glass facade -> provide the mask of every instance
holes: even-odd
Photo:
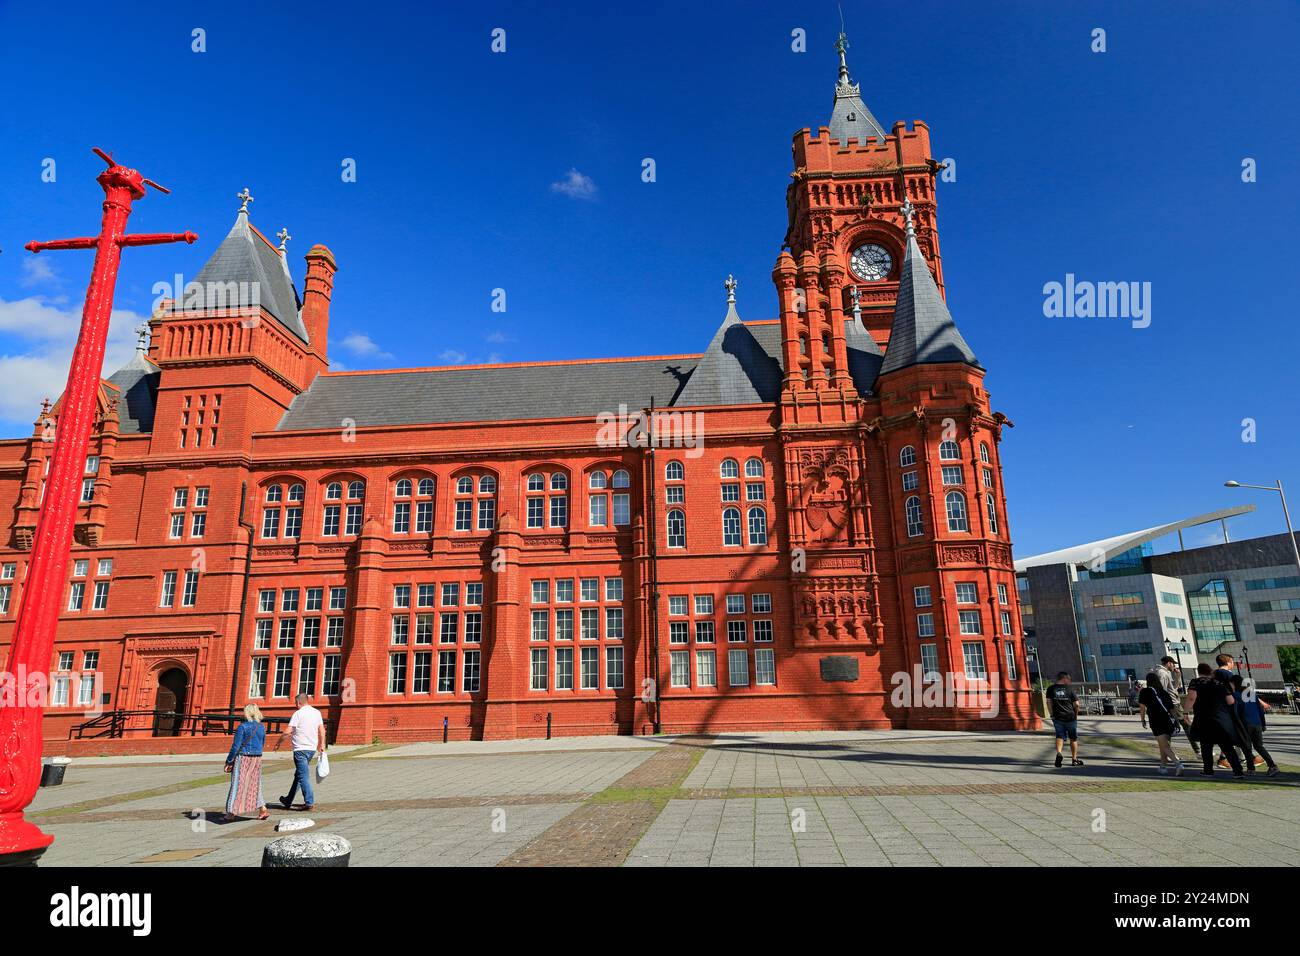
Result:
[[[1222,642],[1238,640],[1232,610],[1229,590],[1225,580],[1216,579],[1208,582],[1198,590],[1187,592],[1187,602],[1191,616],[1198,652],[1205,653],[1213,652]]]

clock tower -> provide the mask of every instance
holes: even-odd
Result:
[[[942,294],[943,280],[935,218],[935,177],[940,164],[931,157],[928,125],[918,119],[909,130],[903,122],[896,122],[888,134],[862,101],[859,85],[850,81],[846,56],[848,41],[842,33],[837,43],[839,71],[830,123],[814,132],[806,127],[795,134],[793,145],[794,170],[787,190],[788,230],[784,241],[795,262],[801,264],[809,253],[820,270],[832,264],[844,273],[837,305],[844,315],[852,314],[851,289],[857,286],[863,325],[882,348],[886,347],[906,248],[902,208],[904,200],[911,199],[918,244]]]

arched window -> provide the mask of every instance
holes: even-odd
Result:
[[[741,518],[739,510],[735,508],[726,508],[723,512],[722,520],[723,532],[723,545],[728,546],[738,546],[742,544]]]
[[[340,500],[342,497],[342,484],[338,482],[331,482],[327,485],[325,499],[331,501]]]
[[[604,471],[597,470],[590,473],[589,478],[589,488],[595,490],[605,489],[607,486],[607,477]]]
[[[403,478],[396,482],[395,491],[395,497],[410,497],[412,492],[412,483],[410,479]]]
[[[684,480],[684,469],[681,462],[673,460],[667,463],[665,467],[665,481],[679,481]]]
[[[563,473],[557,473],[550,475],[550,487],[552,491],[561,491],[567,489],[567,476]]]
[[[626,470],[620,469],[614,472],[612,476],[612,487],[617,489],[630,487],[630,478],[629,474]]]
[[[987,443],[981,442],[980,445],[980,458],[983,463],[991,463],[989,447]]]
[[[958,491],[948,492],[945,498],[945,504],[949,531],[956,532],[965,532],[969,531],[966,502],[964,494]]]
[[[544,491],[545,487],[545,475],[538,473],[527,475],[527,491],[532,492]]]
[[[348,486],[348,500],[359,500],[364,499],[365,493],[365,483],[362,481],[351,481]]]
[[[301,503],[305,498],[305,486],[301,483],[294,483],[289,486],[288,491],[288,501]]]
[[[748,545],[765,545],[767,541],[767,522],[765,510],[760,507],[751,507],[748,512]]]
[[[684,512],[677,509],[673,509],[667,512],[667,548],[686,548],[686,524]]]
[[[272,484],[267,487],[266,492],[266,501],[269,503],[280,503],[283,499],[283,487],[279,484]]]
[[[469,476],[462,476],[457,479],[454,524],[454,530],[460,532],[493,530],[495,526],[496,504],[496,479],[491,475],[480,475],[477,482],[478,494],[475,495],[475,480]]]
[[[986,508],[990,533],[994,534],[998,534],[998,520],[996,506],[994,498],[992,494],[986,494]]]
[[[745,474],[747,478],[760,478],[764,476],[764,464],[759,458],[749,458],[745,464]]]
[[[959,445],[954,441],[948,440],[940,443],[939,448],[939,457],[941,461],[956,461],[961,459]]]
[[[739,464],[733,459],[728,458],[722,461],[720,469],[720,474],[723,479],[733,479],[739,477]]]
[[[905,503],[905,512],[908,537],[914,537],[921,536],[924,532],[921,503],[919,496],[910,496]]]
[[[910,467],[916,463],[916,456],[914,447],[910,445],[906,445],[900,451],[899,461],[901,467]]]
[[[434,494],[435,484],[433,478],[421,478],[418,484],[418,495],[422,497],[428,497]]]

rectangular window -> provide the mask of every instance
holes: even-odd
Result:
[[[416,626],[414,643],[418,645],[428,645],[433,643],[433,636],[434,626],[432,614],[423,613],[416,615]],[[453,632],[452,643],[454,643],[454,620],[453,623]]]
[[[191,527],[191,536],[195,538],[200,538],[204,536],[206,527],[206,513],[202,512],[196,512],[192,514]]]
[[[679,596],[675,595],[669,597],[669,615],[684,615],[688,614],[688,598],[685,596]]]
[[[1015,643],[1011,641],[1007,641],[1004,646],[1005,648],[1005,657],[1006,675],[1008,679],[1013,681],[1018,679],[1018,671],[1015,650]]]
[[[754,652],[755,662],[755,684],[768,686],[776,684],[776,675],[774,657],[774,650],[770,648],[756,648]]]
[[[282,618],[279,622],[279,633],[277,647],[280,649],[292,649],[295,644],[297,636],[297,627],[298,621],[294,618]]]
[[[605,608],[606,638],[610,640],[621,640],[624,635],[623,627],[624,621],[622,608]]]
[[[733,649],[728,651],[728,669],[729,685],[734,687],[743,686],[748,686],[749,682],[748,671],[748,652],[743,649]]]
[[[546,641],[549,637],[549,615],[547,611],[532,611],[530,636],[532,641]]]
[[[470,582],[465,584],[465,604],[471,606],[481,606],[483,602],[483,586],[481,582]]]
[[[714,604],[712,595],[696,595],[694,599],[695,611],[695,615],[712,615],[714,612]]]
[[[745,596],[740,594],[728,594],[725,601],[726,613],[729,615],[745,613],[746,605]]]
[[[329,608],[331,611],[338,610],[342,610],[346,609],[347,587],[330,587],[330,601]]]
[[[417,585],[417,595],[416,593],[417,606],[423,608],[430,608],[434,606],[435,598],[435,586],[430,583],[426,583]]]
[[[85,577],[89,572],[89,561],[86,559],[81,559],[74,562],[74,566],[73,577]]]
[[[100,558],[97,563],[97,576],[101,577],[111,575],[113,567],[113,562],[111,558]]]
[[[684,503],[684,486],[667,486],[665,490],[665,496],[666,504],[671,505]]]
[[[187,507],[188,503],[188,489],[184,488],[174,489],[173,508],[178,509],[183,509]]]
[[[581,651],[580,664],[580,688],[586,690],[593,690],[598,689],[599,673],[599,647],[583,647]]]
[[[464,616],[464,632],[463,639],[465,643],[480,643],[482,638],[482,612],[466,612]]]
[[[344,630],[344,617],[330,617],[327,622],[327,626],[326,647],[341,647],[343,644]]]
[[[263,512],[262,537],[270,539],[278,537],[280,521],[280,508],[266,508]],[[179,537],[176,519],[180,519],[182,529],[184,515],[174,515],[173,520],[173,532],[172,537]]]
[[[689,622],[683,621],[674,621],[669,623],[671,644],[685,644],[689,643]]]
[[[454,607],[459,605],[459,583],[443,583],[441,590],[441,605]]]
[[[589,526],[605,526],[607,523],[607,496],[603,494],[597,494],[589,496]]]
[[[606,601],[622,601],[624,596],[623,585],[623,581],[621,577],[605,578],[605,597]]]
[[[1009,603],[1008,594],[1008,589],[1006,583],[998,583],[997,588],[998,600],[999,604],[1005,605]]]
[[[916,614],[918,637],[934,637],[934,618],[933,613],[927,612]]]
[[[480,688],[481,652],[477,650],[468,650],[463,653],[463,671],[462,690],[467,693],[478,693]]]
[[[974,583],[956,583],[955,587],[956,591],[956,599],[958,604],[978,604],[978,586]]]
[[[572,641],[574,634],[574,621],[572,609],[557,609],[555,613],[555,640]]]
[[[753,620],[753,639],[755,643],[771,643],[773,640],[773,624],[771,620]]]
[[[572,579],[557,579],[555,582],[555,599],[556,603],[572,603],[574,595],[574,583]]]
[[[593,602],[599,600],[599,578],[582,578],[580,585],[580,599],[584,602]]]
[[[391,643],[395,645],[407,645],[409,637],[409,615],[393,615],[391,627]]]
[[[440,651],[438,657],[438,693],[453,693],[455,689],[456,659],[456,650]]]
[[[1004,635],[1012,635],[1012,622],[1011,613],[1005,609],[1000,612],[1001,633]]]
[[[271,646],[272,634],[274,626],[274,620],[269,618],[256,620],[255,629],[255,649],[260,650],[269,650]]]
[[[92,610],[104,610],[107,606],[109,591],[109,582],[105,581],[95,581],[94,592],[92,604]],[[197,572],[187,572],[187,576],[192,573],[197,575]]]
[[[303,626],[301,646],[304,648],[314,648],[319,647],[321,628],[321,619],[318,617],[305,617],[303,620]]]
[[[690,687],[690,662],[689,651],[670,651],[670,668],[671,674],[670,679],[672,687]]]
[[[747,640],[747,629],[745,620],[744,619],[726,621],[728,643],[745,643]]]
[[[94,497],[95,483],[95,478],[83,478],[81,493],[81,502],[84,503],[92,502]]]
[[[961,466],[942,466],[941,471],[942,485],[961,485],[963,482],[962,470]]]
[[[416,503],[416,522],[415,529],[416,533],[422,533],[426,534],[432,532],[433,522],[433,503],[427,501]]]
[[[70,677],[66,676],[55,676],[52,681],[52,695],[51,702],[53,707],[64,707],[68,706],[70,697]]]
[[[544,604],[549,602],[549,581],[545,580],[533,580],[531,583],[531,603],[538,604]]]
[[[555,528],[562,528],[567,526],[568,500],[567,496],[555,496],[550,499],[550,527]]]
[[[404,694],[406,687],[407,655],[403,653],[389,653],[389,674],[388,693],[393,695]]]
[[[273,613],[275,606],[275,601],[276,591],[272,589],[259,590],[258,599],[258,613]]]
[[[716,687],[716,652],[712,650],[696,650],[696,672],[697,686],[704,687]]]
[[[340,510],[340,506],[336,505],[327,505],[323,511],[322,535],[327,537],[339,535]]]
[[[981,634],[982,630],[980,611],[959,611],[959,633],[968,635]]]
[[[704,621],[697,620],[695,623],[695,637],[696,643],[705,643],[712,644],[715,640],[715,633],[714,622],[710,620]]]
[[[0,585],[0,615],[7,615],[10,609],[12,585]]]
[[[9,562],[0,567],[0,579],[5,580],[14,580],[16,577],[16,563]]]
[[[771,595],[766,593],[754,594],[751,599],[751,609],[753,614],[768,614],[772,613],[772,602]]]
[[[928,586],[917,586],[913,588],[914,596],[914,606],[919,608],[932,606],[932,601],[931,588]]]
[[[67,610],[72,611],[80,611],[83,605],[85,584],[82,582],[72,582],[70,589]]]
[[[169,608],[174,606],[177,577],[177,571],[167,571],[163,573],[161,594],[159,607]]]
[[[543,527],[544,509],[545,498],[539,497],[529,497],[527,501],[526,527],[534,529]]]
[[[268,672],[269,662],[267,657],[253,657],[250,675],[249,698],[261,698],[265,695]]]
[[[765,500],[765,484],[761,482],[756,483],[746,483],[746,501],[761,501]]]
[[[396,503],[394,506],[393,529],[394,533],[401,534],[409,533],[410,529],[410,519],[411,507],[410,503]]]
[[[440,615],[440,622],[439,643],[444,644],[456,644],[458,633],[459,615],[455,612],[445,612]]]
[[[495,507],[496,503],[494,498],[481,498],[478,502],[478,529],[482,531],[489,531],[493,529],[495,525]]]
[[[984,647],[981,642],[963,642],[962,646],[965,669],[966,679],[987,680],[987,671],[985,662]]]
[[[299,670],[298,693],[316,697],[317,659],[316,655],[304,655],[299,660]]]
[[[87,667],[83,671],[78,681],[78,688],[77,705],[83,707],[90,707],[95,701],[96,676],[93,672],[93,668]]]
[[[613,522],[615,526],[622,526],[630,523],[630,499],[628,494],[624,493],[617,493],[612,496],[613,502]]]
[[[292,682],[293,656],[282,656],[275,659],[276,664],[273,691],[273,698],[286,698],[290,697]]]
[[[920,646],[923,680],[939,679],[939,669],[937,645],[933,643],[922,643]]]
[[[411,585],[395,585],[393,593],[393,607],[398,608],[409,608],[411,605]]]
[[[736,484],[723,484],[721,487],[721,500],[724,502],[738,502],[740,499],[740,485]]]
[[[472,518],[473,500],[457,500],[455,503],[455,512],[454,527],[456,531],[468,531],[472,530]]]
[[[359,534],[361,529],[363,512],[362,504],[349,504],[347,507],[345,525],[344,531],[345,535],[354,536]]]
[[[310,587],[305,589],[305,600],[304,609],[309,612],[318,612],[322,609],[323,599],[323,588],[319,587]]]
[[[902,474],[902,489],[905,491],[915,491],[919,486],[919,480],[917,471],[910,471]]]
[[[530,688],[535,691],[544,691],[548,689],[548,651],[544,648],[535,648],[531,650],[530,661]]]
[[[287,613],[296,613],[299,607],[300,591],[295,588],[291,588],[282,590],[281,599],[281,611]]]
[[[341,656],[336,654],[325,655],[322,686],[321,690],[322,696],[335,696],[340,693],[341,675]]]
[[[622,647],[610,646],[605,649],[606,661],[606,689],[622,689],[624,685],[624,651]]]

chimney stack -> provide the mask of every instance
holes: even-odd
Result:
[[[328,340],[329,308],[332,295],[333,281],[337,266],[332,252],[324,244],[315,244],[306,255],[307,266],[302,311],[303,322],[308,334],[310,347],[320,356],[323,362],[328,362],[327,344]]]

